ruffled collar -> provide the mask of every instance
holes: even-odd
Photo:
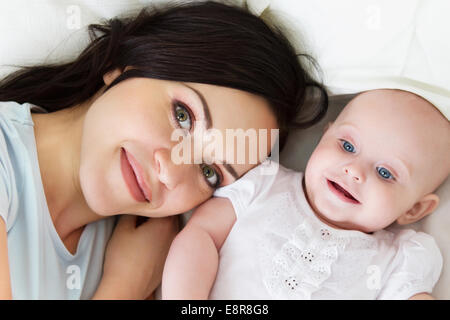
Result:
[[[271,296],[275,299],[310,299],[312,294],[320,290],[326,282],[342,285],[346,283],[350,286],[351,279],[355,279],[356,273],[365,272],[367,267],[365,265],[376,252],[377,240],[371,235],[359,231],[336,229],[329,226],[320,220],[314,213],[308,203],[302,185],[303,173],[296,172],[297,179],[296,189],[279,194],[272,200],[277,202],[277,209],[265,219],[259,250],[260,264],[264,283]]]

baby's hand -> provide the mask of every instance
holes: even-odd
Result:
[[[146,221],[141,221],[137,225],[137,216],[131,215],[123,215],[120,219],[108,244],[105,256],[103,276],[99,289],[106,290],[110,292],[117,290],[116,295],[120,295],[120,299],[144,299],[151,295],[161,281],[163,267],[170,245],[178,230],[178,220],[176,217],[156,218],[151,218]]]

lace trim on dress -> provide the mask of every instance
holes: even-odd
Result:
[[[339,230],[328,227],[315,217],[311,217],[300,208],[290,192],[286,192],[279,195],[274,201],[277,201],[277,209],[264,222],[264,228],[258,249],[263,281],[271,297],[275,299],[311,299],[312,294],[320,290],[327,279],[327,288],[335,292],[343,290],[362,274],[366,272],[368,262],[376,252],[376,240],[372,237],[361,232]]]

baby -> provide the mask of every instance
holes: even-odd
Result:
[[[321,140],[311,156],[304,173],[293,171],[273,162],[268,165],[279,167],[276,174],[264,176],[259,165],[248,172],[239,180],[216,191],[215,197],[198,207],[185,227],[172,243],[163,274],[162,299],[392,299],[433,298],[430,294],[440,275],[442,267],[442,256],[432,237],[424,233],[398,227],[418,221],[431,213],[438,206],[439,198],[433,192],[447,177],[450,171],[450,128],[448,120],[430,103],[414,94],[399,90],[382,89],[364,92],[355,97],[343,110],[333,124],[328,125]]]

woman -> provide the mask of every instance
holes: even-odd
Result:
[[[0,297],[29,299],[144,298],[149,296],[160,282],[163,263],[175,231],[175,220],[166,217],[186,212],[208,199],[216,188],[233,182],[257,164],[222,164],[222,159],[202,159],[201,163],[174,164],[171,151],[179,142],[172,139],[173,130],[182,129],[192,133],[200,128],[213,128],[223,133],[228,129],[280,129],[280,149],[284,144],[288,130],[294,127],[307,127],[319,121],[326,111],[327,101],[325,90],[309,77],[298,61],[296,53],[282,34],[243,9],[214,2],[197,2],[189,4],[168,6],[162,10],[143,10],[137,17],[111,20],[105,24],[88,26],[93,41],[75,61],[66,64],[26,67],[0,81],[0,94],[2,121],[1,167],[0,234]],[[323,99],[312,112],[304,112],[308,86],[319,88]],[[154,218],[137,226],[135,215]],[[34,106],[45,108],[48,113],[30,113]],[[109,241],[117,214],[122,215]],[[14,142],[17,136],[21,136],[21,143]],[[32,193],[27,185],[35,186]]]

